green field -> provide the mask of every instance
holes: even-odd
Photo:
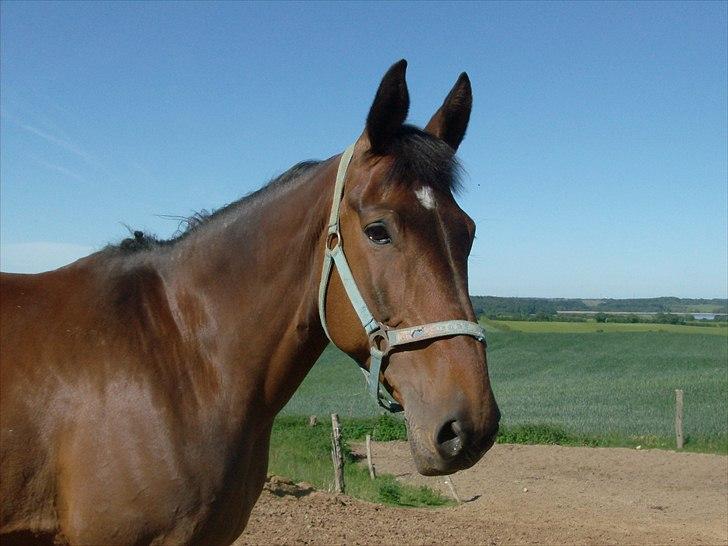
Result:
[[[502,324],[487,324],[489,368],[495,394],[502,412],[504,430],[546,430],[548,437],[564,436],[598,439],[601,445],[641,443],[646,446],[672,446],[674,434],[674,390],[679,387],[685,391],[685,430],[688,448],[706,451],[728,451],[728,340],[725,329],[651,324],[543,323],[514,321]],[[381,411],[365,392],[363,377],[354,363],[335,349],[329,347],[283,412],[288,415],[327,415],[334,411],[345,417],[372,417]]]
[[[602,333],[625,332],[651,332],[681,334],[715,335],[728,337],[728,326],[720,325],[699,326],[691,325],[681,325],[650,323],[599,323],[594,321],[586,322],[566,322],[550,321],[546,322],[528,321],[509,321],[483,320],[486,330],[492,330],[538,333]]]

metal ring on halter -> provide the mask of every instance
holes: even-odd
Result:
[[[341,237],[337,228],[335,231],[330,231],[327,236],[326,241],[326,250],[329,254],[333,252],[341,245]],[[332,247],[331,243],[335,238],[335,243]]]
[[[369,335],[370,346],[382,353],[382,356],[387,356],[391,349],[391,345],[387,333],[389,329],[386,325],[379,323],[379,328],[371,333]]]

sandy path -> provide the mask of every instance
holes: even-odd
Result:
[[[266,490],[254,510],[248,529],[236,544],[289,543],[342,544],[500,544],[504,543],[647,544],[728,544],[728,456],[676,453],[669,451],[541,446],[496,445],[477,466],[452,477],[459,494],[466,502],[458,507],[439,509],[408,509],[379,506],[321,492],[295,496],[273,487],[280,497]],[[441,478],[426,478],[416,474],[406,443],[374,444],[374,458],[378,471],[391,473],[410,483],[425,484],[447,494],[448,490]],[[292,487],[288,493],[303,494]]]

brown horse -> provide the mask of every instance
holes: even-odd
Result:
[[[259,191],[216,212],[170,242],[139,235],[54,271],[35,275],[2,274],[1,281],[0,532],[3,543],[138,544],[229,544],[242,532],[265,479],[272,420],[294,392],[327,344],[317,302],[327,240],[327,224],[340,155],[324,161],[300,163]],[[409,104],[404,61],[398,62],[384,76],[346,171],[338,234],[362,297],[382,328],[405,328],[430,321],[471,322],[475,319],[467,291],[466,263],[476,227],[452,198],[458,171],[454,154],[465,133],[472,104],[470,82],[464,73],[424,131],[404,124]],[[377,377],[405,411],[413,457],[423,474],[444,474],[472,466],[492,444],[500,417],[489,383],[484,345],[468,332],[394,347]],[[331,339],[364,368],[370,367],[370,345],[336,267],[324,289],[323,310]]]

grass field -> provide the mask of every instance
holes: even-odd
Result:
[[[487,330],[524,332],[535,333],[603,333],[626,332],[651,332],[681,334],[715,335],[728,337],[728,326],[704,326],[682,325],[647,323],[617,323],[577,322],[563,322],[503,321],[487,320],[483,322]]]
[[[504,435],[525,442],[532,436],[537,441],[569,442],[569,438],[600,445],[640,444],[668,447],[673,445],[674,389],[681,388],[685,393],[685,428],[688,449],[728,452],[728,337],[711,332],[725,332],[724,328],[637,324],[560,323],[509,322],[502,325],[494,322],[487,325],[489,366],[494,391],[503,415]],[[334,411],[345,417],[373,417],[381,412],[365,391],[363,377],[354,363],[330,346],[284,410],[287,415],[327,415]],[[665,331],[643,331],[644,327],[660,329]],[[516,328],[531,328],[537,331],[516,331]]]

